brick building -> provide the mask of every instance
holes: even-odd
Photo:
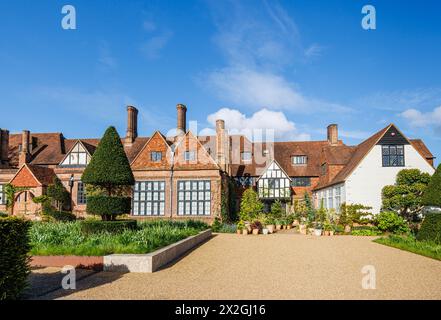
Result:
[[[186,128],[186,106],[178,104],[176,135],[168,138],[157,130],[149,137],[138,137],[138,110],[131,106],[127,107],[127,130],[122,142],[136,180],[133,192],[133,206],[131,214],[135,217],[170,217],[178,219],[190,217],[211,220],[220,213],[222,196],[230,179],[235,182],[236,207],[240,203],[240,193],[249,186],[256,187],[261,198],[268,206],[277,198],[291,205],[294,199],[303,199],[305,192],[311,194],[316,204],[324,203],[325,207],[338,209],[342,202],[356,202],[363,201],[377,212],[381,201],[381,187],[393,183],[397,171],[404,168],[417,168],[433,174],[433,156],[421,140],[407,138],[392,124],[381,130],[357,146],[347,146],[338,136],[338,127],[334,124],[328,126],[326,141],[253,142],[242,135],[228,135],[223,119],[216,120],[216,133],[211,136],[197,136]],[[0,211],[7,212],[5,186],[9,184],[22,188],[15,196],[15,203],[9,212],[15,215],[37,218],[40,208],[31,198],[42,195],[55,176],[59,177],[72,196],[71,209],[78,215],[85,215],[86,203],[85,188],[81,181],[81,175],[99,143],[99,139],[67,139],[60,133],[33,133],[26,130],[19,134],[11,134],[2,128],[0,134]],[[364,177],[360,182],[356,177]]]

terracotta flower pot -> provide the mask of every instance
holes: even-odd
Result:
[[[259,233],[259,229],[253,229],[252,231],[253,235],[258,235]]]
[[[276,230],[281,230],[282,229],[282,225],[276,225]]]
[[[332,231],[329,231],[329,234],[330,236],[334,236],[334,231],[330,230]]]
[[[275,227],[274,225],[267,225],[266,227],[271,235],[271,233],[274,233]]]
[[[324,231],[324,236],[329,236],[330,235],[330,231]]]
[[[237,228],[237,232],[236,230],[237,234],[239,234],[239,236],[242,232],[242,230],[238,229]]]
[[[347,225],[346,224],[344,231],[346,233],[350,233],[351,231],[351,226]]]
[[[248,235],[248,230],[247,229],[243,229],[242,231],[242,235]]]
[[[288,230],[290,230],[292,226],[291,225],[287,225],[286,228]]]
[[[307,232],[306,225],[299,225],[299,230],[300,234],[306,235]]]

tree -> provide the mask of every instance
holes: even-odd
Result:
[[[361,224],[369,223],[371,221],[372,215],[369,210],[372,208],[359,204],[349,204],[343,203],[341,206],[339,218],[339,224],[345,226],[352,226],[354,223]]]
[[[304,201],[306,208],[307,221],[311,222],[315,220],[316,211],[315,210],[313,207],[311,199],[308,193],[306,191],[304,194]]]
[[[402,169],[397,175],[395,185],[385,186],[382,191],[382,199],[383,201],[382,206],[383,210],[388,210],[395,211],[408,221],[414,221],[422,208],[422,196],[430,180],[430,175],[426,173],[422,173],[419,169]]]
[[[128,213],[130,212],[130,197],[127,197],[130,186],[134,186],[135,180],[131,168],[119,136],[114,127],[109,127],[106,131],[82,176],[82,180],[88,187],[87,208],[87,212],[93,214],[101,215],[103,220],[114,220],[117,215]],[[89,189],[94,191],[89,194]]]
[[[439,165],[438,165],[437,169],[431,178],[429,183],[423,195],[423,197],[421,203],[422,205],[427,206],[441,207],[441,164]]]
[[[257,193],[250,187],[244,191],[241,201],[240,208],[240,219],[244,221],[251,221],[259,214],[263,211],[263,204],[260,200]]]
[[[283,215],[283,210],[282,203],[278,200],[276,200],[271,206],[271,213],[272,217],[278,219],[276,218],[281,218]]]
[[[62,208],[67,204],[70,202],[70,195],[58,177],[54,177],[53,182],[53,184],[49,185],[47,189],[46,195],[50,198],[50,200],[54,201],[59,212],[61,212]]]

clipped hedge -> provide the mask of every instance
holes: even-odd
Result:
[[[91,196],[87,197],[87,213],[91,214],[103,216],[115,216],[123,214],[129,214],[131,210],[131,197],[113,197],[101,195],[99,196]]]
[[[427,213],[425,217],[421,227],[417,235],[417,241],[428,241],[433,242],[437,244],[441,244],[441,213]]]
[[[92,234],[105,232],[112,233],[119,233],[125,230],[137,230],[137,220],[125,220],[107,221],[89,220],[85,220],[81,222],[81,231],[86,234]]]
[[[29,221],[13,217],[0,218],[0,300],[18,299],[20,295],[27,285],[27,277],[30,271],[29,264],[30,258],[28,255],[30,248],[28,231],[31,225]]]

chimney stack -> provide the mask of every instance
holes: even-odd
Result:
[[[22,135],[21,152],[20,150],[19,157],[19,167],[29,162],[30,158],[29,148],[30,140],[30,132],[27,130],[23,130]]]
[[[333,146],[338,145],[338,125],[336,124],[330,124],[327,128],[327,139],[330,144],[331,145]]]
[[[217,161],[222,170],[226,172],[228,171],[228,156],[229,150],[228,143],[229,141],[228,136],[225,130],[225,124],[224,120],[218,119],[220,120],[216,120],[216,155]]]
[[[125,142],[124,144],[129,146],[134,142],[138,135],[137,127],[138,123],[138,109],[133,106],[128,106],[127,109],[127,128]]]
[[[3,164],[8,164],[9,156],[8,157],[9,149],[9,131],[4,129],[0,129],[0,165]]]
[[[181,104],[177,104],[176,109],[177,107],[177,135],[184,134],[186,133],[186,114],[187,108],[185,105]]]

